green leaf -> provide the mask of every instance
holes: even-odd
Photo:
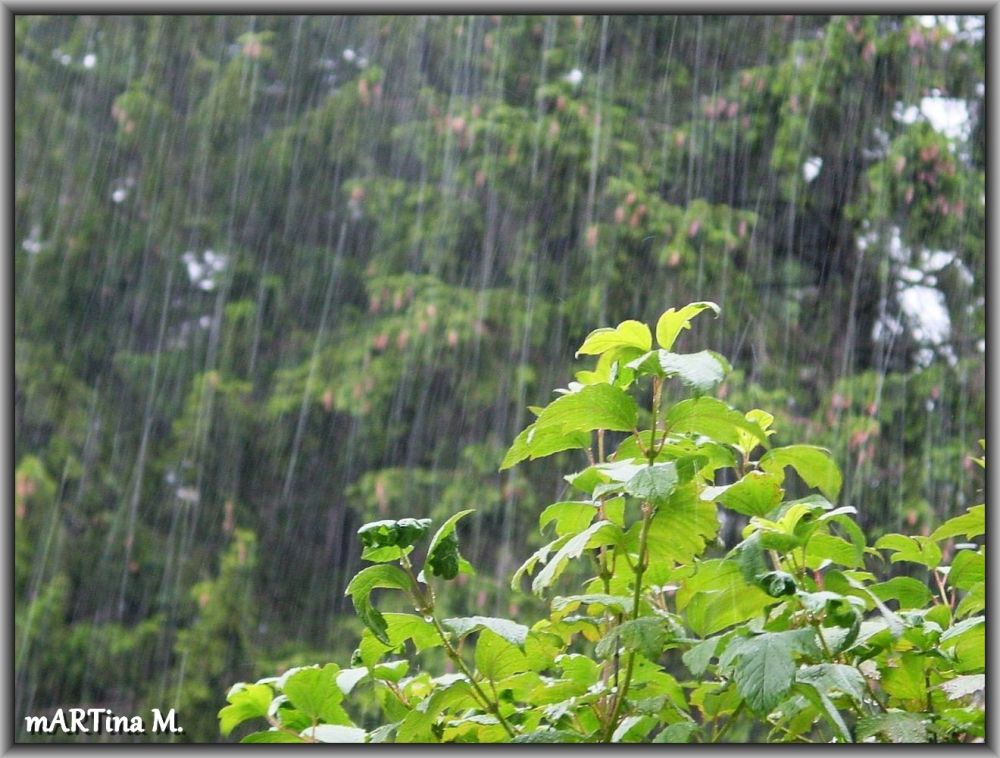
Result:
[[[422,519],[405,518],[400,520],[386,520],[368,523],[363,526],[357,531],[365,548],[377,548],[396,547],[403,548],[410,547],[426,533],[431,524],[431,520],[426,518]]]
[[[877,734],[882,734],[893,743],[926,743],[928,739],[928,733],[923,714],[896,711],[864,717],[858,720],[856,731],[858,742]]]
[[[690,322],[697,315],[707,309],[711,309],[717,317],[721,313],[719,306],[713,302],[699,301],[685,306],[678,310],[671,308],[662,314],[658,320],[656,327],[656,339],[659,347],[665,350],[671,349],[677,337],[683,329],[690,329]]]
[[[457,536],[455,532],[457,523],[461,519],[474,512],[474,509],[467,509],[459,512],[449,517],[434,535],[427,553],[424,569],[432,575],[448,580],[454,579],[458,574],[463,560],[459,552]]]
[[[598,429],[617,431],[630,431],[634,429],[638,416],[638,407],[634,399],[625,391],[609,384],[602,383],[582,387],[579,391],[561,396],[543,409],[534,423],[520,433],[507,453],[501,465],[501,471],[527,458],[533,459],[564,450],[589,447],[590,441],[588,432]]]
[[[689,669],[694,677],[700,677],[708,667],[712,658],[715,654],[719,644],[723,636],[716,636],[704,640],[691,648],[682,655],[682,660]]]
[[[513,574],[510,585],[512,590],[518,591],[520,587],[520,581],[525,574],[531,574],[539,563],[544,563],[552,552],[558,550],[562,547],[571,539],[573,535],[566,534],[547,544],[539,548],[530,556],[524,562]]]
[[[268,685],[238,683],[231,688],[227,697],[228,705],[222,708],[218,713],[220,724],[220,730],[223,736],[228,736],[237,725],[252,718],[263,718],[267,716],[268,710],[274,696],[273,690]]]
[[[630,611],[633,603],[632,598],[624,596],[615,596],[603,594],[584,594],[563,597],[559,595],[553,599],[551,604],[554,614],[564,615],[576,609],[581,605],[590,606],[597,606],[609,609],[617,613],[626,613]]]
[[[768,445],[766,434],[755,422],[748,421],[743,415],[722,401],[715,398],[702,396],[682,401],[674,405],[667,411],[665,419],[668,430],[673,434],[692,433],[706,436],[717,442],[734,445],[739,443],[739,430],[743,430],[753,435],[764,446]]]
[[[939,643],[941,650],[952,650],[956,660],[955,670],[959,673],[978,673],[982,671],[985,665],[985,618],[980,615],[963,620],[948,629],[940,636]]]
[[[843,718],[827,694],[823,690],[810,685],[797,682],[793,687],[793,691],[801,695],[815,707],[817,711],[829,721],[835,728],[842,742],[848,743],[853,742],[850,732]]]
[[[671,725],[663,729],[652,741],[654,743],[689,743],[691,737],[699,728],[698,724],[692,721],[682,721]]]
[[[881,680],[881,686],[884,691],[898,699],[906,701],[921,701],[927,693],[924,671],[925,659],[923,655],[915,653],[903,653],[899,658],[897,665],[883,669]]]
[[[587,528],[593,520],[597,513],[597,506],[591,502],[578,502],[568,501],[551,504],[544,509],[539,517],[539,526],[542,531],[550,523],[555,522],[555,535],[560,536],[568,534],[576,534]]]
[[[501,463],[500,470],[508,469],[520,462],[527,459],[533,460],[567,450],[588,448],[591,442],[591,435],[586,432],[571,431],[565,433],[557,428],[539,429],[535,422],[519,433]]]
[[[746,583],[740,575],[738,566],[734,565],[735,574],[730,577],[730,581],[721,589],[697,593],[690,601],[685,619],[689,627],[700,636],[709,635],[761,615],[765,609],[779,601],[757,587]]]
[[[436,742],[440,741],[440,737],[433,732],[433,727],[441,711],[449,707],[458,708],[479,707],[468,681],[463,677],[434,690],[430,697],[425,699],[409,712],[398,726],[396,738],[397,743]]]
[[[673,493],[678,483],[678,474],[676,465],[673,461],[644,467],[628,480],[625,486],[625,491],[630,495],[657,505],[663,505]]]
[[[679,354],[664,350],[652,350],[632,360],[626,367],[642,375],[650,375],[666,378],[679,377],[683,384],[692,388],[699,394],[706,393],[722,382],[732,369],[730,364],[724,357],[713,351],[707,350],[689,354]]]
[[[771,632],[749,637],[737,637],[730,641],[720,660],[720,667],[724,669],[732,668],[733,676],[739,691],[752,711],[760,715],[767,715],[787,696],[795,680],[796,666],[794,655],[798,653],[815,652],[815,634],[810,628],[779,632]]]
[[[625,650],[638,652],[650,661],[655,662],[662,655],[663,649],[670,636],[663,620],[654,615],[626,621],[612,628],[598,643],[595,648],[595,654],[601,659],[610,659],[621,647]]]
[[[980,612],[985,609],[986,605],[985,588],[985,582],[978,582],[971,587],[955,609],[956,618],[963,618],[971,614]]]
[[[658,355],[660,367],[665,375],[669,377],[676,376],[687,386],[699,393],[707,393],[723,381],[732,368],[728,361],[722,356],[714,351],[706,350],[690,354],[679,354],[661,350]]]
[[[363,665],[369,668],[373,667],[381,657],[391,650],[398,648],[410,639],[418,652],[441,644],[441,640],[434,625],[418,615],[403,613],[387,613],[383,616],[387,626],[386,635],[388,639],[387,643],[377,640],[369,629],[365,632],[359,646],[360,655]]]
[[[697,485],[692,482],[675,489],[667,502],[659,507],[651,520],[647,539],[651,581],[656,581],[657,574],[672,568],[673,563],[685,563],[704,552],[707,544],[715,538],[719,528],[718,515],[714,504],[699,499]],[[627,536],[627,543],[630,549],[637,553],[642,523],[637,522],[630,529]]]
[[[807,445],[794,445],[773,449],[764,454],[759,461],[760,468],[783,478],[785,466],[791,466],[808,486],[817,488],[831,500],[836,500],[842,486],[842,475],[830,452],[824,448]]]
[[[772,511],[780,504],[784,491],[781,486],[781,479],[773,474],[757,471],[751,471],[738,481],[731,485],[704,488],[701,497],[705,500],[715,501],[732,510],[747,516],[765,516]]]
[[[409,669],[409,660],[401,659],[388,662],[374,666],[372,670],[372,678],[375,679],[397,683],[405,676]],[[341,683],[338,678],[338,687]]]
[[[321,724],[301,731],[301,736],[310,738],[322,743],[366,743],[366,733],[364,729],[348,726],[325,724]]]
[[[970,539],[985,533],[985,504],[979,504],[969,508],[966,513],[949,519],[939,526],[929,537],[933,540],[938,541],[959,535],[963,535]]]
[[[864,552],[855,545],[841,538],[829,534],[817,533],[811,536],[806,545],[807,555],[807,568],[818,569],[825,561],[829,561],[850,568],[864,568]]]
[[[826,695],[832,697],[839,693],[849,696],[855,703],[862,703],[866,687],[864,678],[858,669],[848,665],[832,663],[823,663],[803,667],[796,672],[796,680],[810,685]]]
[[[490,681],[496,682],[512,675],[526,671],[530,669],[526,656],[517,645],[512,643],[487,628],[481,631],[477,640],[475,651],[475,663],[478,673]]]
[[[651,716],[636,715],[623,718],[613,733],[611,743],[633,743],[642,742],[648,733],[659,721]]]
[[[752,423],[756,423],[765,433],[768,437],[776,433],[774,430],[769,430],[774,419],[773,415],[760,409],[753,409],[745,414],[746,420]],[[736,446],[745,456],[749,456],[752,451],[758,446],[759,440],[753,435],[743,430],[738,430],[738,442]]]
[[[770,596],[776,598],[794,594],[797,589],[797,584],[793,575],[783,571],[770,571],[762,574],[757,577],[757,584]]]
[[[506,619],[477,616],[446,619],[442,622],[444,626],[454,633],[460,638],[474,631],[488,629],[509,642],[523,648],[529,631],[528,627]]]
[[[343,694],[335,679],[340,668],[331,663],[322,668],[310,667],[300,669],[285,681],[283,691],[293,706],[311,719],[333,724],[351,725],[351,720],[339,704],[343,698]]]
[[[611,350],[622,347],[634,347],[644,351],[650,350],[652,343],[652,338],[649,328],[643,323],[633,320],[622,321],[616,328],[600,328],[593,331],[588,335],[583,344],[577,352],[577,356],[582,355],[598,355]]]
[[[882,601],[898,600],[900,609],[922,608],[931,602],[933,596],[928,587],[922,582],[911,577],[898,576],[884,582],[870,586],[870,591]]]
[[[579,743],[583,741],[583,737],[578,733],[566,730],[548,729],[540,729],[529,733],[519,734],[511,740],[511,744],[527,744],[550,743],[556,744]]]
[[[257,732],[247,735],[239,741],[244,744],[261,743],[303,743],[307,741],[297,735],[275,729]]]
[[[874,546],[877,549],[884,549],[894,551],[890,559],[893,563],[901,561],[915,562],[933,569],[939,565],[942,557],[941,548],[929,537],[918,536],[912,537],[900,534],[887,534],[877,540]]]
[[[597,384],[584,387],[577,392],[562,396],[545,407],[535,423],[539,430],[554,428],[563,433],[574,432],[588,432],[597,429],[616,431],[630,431],[635,428],[638,415],[638,407],[634,399],[623,390],[608,384]]]
[[[985,674],[976,674],[974,675],[962,675],[937,685],[942,690],[945,692],[949,700],[955,700],[980,692],[985,692],[986,687]]]
[[[953,559],[948,575],[948,584],[959,589],[968,590],[977,583],[984,581],[986,577],[985,556],[979,552],[968,550],[960,550]]]
[[[565,569],[569,560],[579,558],[586,549],[615,544],[621,540],[622,536],[621,528],[609,521],[600,521],[592,525],[579,534],[568,540],[546,564],[533,581],[532,589],[535,594],[541,595],[543,591],[554,583]]]
[[[359,682],[365,679],[369,673],[368,667],[357,667],[342,670],[338,672],[336,679],[337,685],[344,694],[349,694]]]
[[[375,563],[382,563],[395,562],[400,560],[402,556],[407,555],[412,552],[413,548],[411,547],[402,548],[393,546],[387,547],[369,547],[363,548],[361,556],[363,560]]]
[[[389,640],[386,634],[386,623],[384,617],[370,602],[370,593],[377,588],[399,589],[408,592],[413,590],[410,578],[397,566],[386,564],[380,564],[365,568],[352,579],[344,593],[350,595],[357,614],[362,621],[381,642],[388,644]]]

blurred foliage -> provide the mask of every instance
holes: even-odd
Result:
[[[258,675],[317,650],[346,651],[346,584],[360,561],[355,531],[364,521],[413,513],[442,517],[473,505],[480,512],[464,550],[482,569],[451,599],[458,614],[534,601],[511,597],[503,579],[537,535],[526,518],[565,487],[554,471],[584,465],[578,454],[561,452],[556,466],[497,474],[503,451],[530,419],[526,406],[546,404],[589,328],[631,317],[650,319],[670,304],[708,298],[724,305],[722,318],[696,324],[690,339],[727,355],[736,370],[721,388],[737,405],[769,407],[792,437],[829,446],[844,469],[844,492],[871,535],[946,519],[976,500],[983,474],[966,463],[985,434],[985,209],[984,44],[979,17],[825,16],[308,16],[19,16],[15,20],[14,196],[15,717],[61,705],[193,703],[238,672],[181,665],[187,645],[230,646],[233,618],[249,613],[240,644]],[[922,333],[900,301],[914,283],[940,292],[951,326],[943,341]],[[925,98],[954,98],[971,115],[968,135],[945,136],[920,115]],[[191,601],[193,587],[240,581],[250,608]],[[261,559],[236,571],[229,562],[241,529],[254,536]],[[215,740],[214,724],[186,724],[184,739]],[[95,634],[104,640],[90,655],[76,655]]]

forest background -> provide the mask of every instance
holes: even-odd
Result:
[[[463,534],[463,550],[481,570],[448,599],[453,611],[513,615],[539,601],[510,592],[508,574],[542,540],[534,526],[538,510],[562,492],[561,466],[527,465],[500,475],[498,462],[516,434],[576,369],[573,352],[590,330],[700,299],[722,304],[722,317],[697,321],[691,340],[727,355],[735,369],[719,392],[738,408],[767,407],[787,438],[829,447],[844,472],[843,502],[854,505],[870,540],[887,531],[918,533],[980,501],[984,473],[969,462],[985,433],[985,46],[983,17],[820,16],[128,17],[15,17],[14,338],[15,724],[61,707],[178,708],[188,741],[218,740],[216,714],[229,684],[304,663],[348,658],[361,632],[343,588],[359,565],[358,526],[373,519],[478,510]],[[720,537],[731,545],[742,525],[731,518]]]

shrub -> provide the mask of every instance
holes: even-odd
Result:
[[[564,478],[577,495],[544,508],[538,524],[553,539],[530,556],[512,577],[515,591],[530,576],[532,593],[550,599],[550,614],[529,626],[514,620],[488,617],[440,618],[437,599],[460,574],[474,571],[461,554],[457,527],[473,510],[455,513],[434,531],[430,520],[413,518],[367,524],[360,531],[367,566],[346,588],[366,629],[350,666],[301,667],[256,682],[234,684],[218,717],[224,736],[245,721],[265,719],[270,728],[243,736],[243,742],[721,742],[909,742],[982,740],[984,732],[985,547],[972,541],[984,534],[984,505],[976,505],[927,536],[885,535],[870,547],[850,505],[837,505],[842,475],[828,450],[808,445],[774,446],[771,414],[757,408],[745,414],[709,395],[731,368],[716,352],[673,353],[675,340],[703,311],[719,312],[714,303],[700,302],[663,313],[653,331],[635,320],[590,333],[578,353],[599,358],[593,370],[581,371],[514,441],[500,468],[570,450],[583,450],[589,466]],[[365,688],[375,694],[382,723],[367,729],[356,726],[344,705]],[[727,551],[717,543],[721,516],[746,520],[741,541]],[[374,590],[403,593],[414,613],[380,612]],[[436,675],[410,666],[440,647],[453,671]],[[813,494],[789,500],[785,493],[805,485]]]

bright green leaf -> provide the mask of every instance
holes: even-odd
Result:
[[[656,339],[659,347],[665,350],[671,349],[677,337],[683,329],[690,329],[690,322],[697,315],[707,309],[711,309],[717,318],[721,311],[718,305],[712,302],[702,301],[689,304],[678,310],[671,308],[662,314],[658,320],[656,327]]]
[[[219,711],[220,730],[223,736],[228,736],[237,725],[252,718],[265,718],[275,693],[269,686],[261,684],[237,684],[232,687],[227,697],[228,705]]]
[[[959,535],[963,535],[970,539],[985,533],[985,504],[979,504],[969,508],[966,513],[949,519],[939,526],[930,536],[932,540],[938,541]]]
[[[776,475],[752,470],[734,484],[715,487],[706,487],[701,494],[702,499],[715,501],[732,510],[747,516],[766,516],[778,506],[784,493],[780,478]]]
[[[703,396],[682,401],[670,407],[665,416],[665,421],[669,432],[673,434],[692,433],[706,436],[717,442],[734,445],[739,443],[738,431],[741,429],[751,434],[764,445],[768,445],[765,433],[756,423],[749,421],[740,413],[716,398]]]
[[[593,331],[588,335],[580,349],[577,351],[577,355],[597,355],[621,347],[634,347],[644,351],[651,350],[652,338],[649,328],[643,323],[633,320],[622,321],[615,329],[605,328],[600,328]]]
[[[486,627],[480,633],[476,643],[475,654],[475,662],[478,673],[487,679],[495,682],[518,673],[526,671],[530,669],[526,656],[517,645],[510,642]]]
[[[350,719],[339,704],[343,698],[343,693],[337,684],[336,676],[340,668],[333,664],[329,664],[323,668],[313,667],[302,668],[286,680],[283,687],[283,692],[294,707],[310,718],[331,724],[342,724],[351,725]]]
[[[842,475],[830,452],[823,448],[807,445],[794,445],[773,449],[764,454],[759,461],[760,468],[783,477],[785,466],[791,466],[808,486],[817,488],[831,500],[836,500],[842,486]]]

